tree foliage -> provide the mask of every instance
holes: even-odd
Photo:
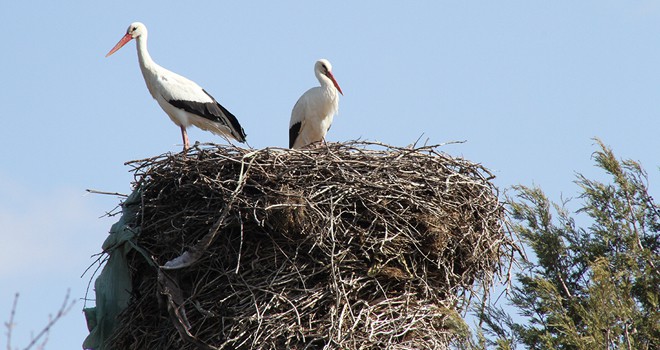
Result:
[[[514,229],[532,253],[530,259],[522,262],[522,269],[516,276],[508,301],[519,317],[507,314],[502,307],[490,306],[478,312],[482,322],[481,346],[502,349],[514,349],[519,345],[532,349],[660,349],[660,269],[660,209],[649,193],[647,174],[637,162],[630,160],[617,160],[612,151],[597,139],[599,150],[593,154],[595,162],[611,179],[608,183],[592,180],[578,173],[576,183],[580,189],[581,208],[575,214],[566,209],[566,202],[560,204],[552,203],[538,187],[515,186],[515,196],[508,201]]]

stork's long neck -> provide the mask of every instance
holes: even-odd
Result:
[[[147,35],[148,34],[144,33],[136,38],[136,45],[140,67],[147,86],[152,96],[152,97],[156,98],[156,92],[154,87],[154,83],[157,78],[157,71],[159,66],[154,62],[149,53],[147,47]]]
[[[315,72],[316,76],[320,83],[324,100],[326,111],[331,116],[338,112],[338,108],[339,96],[338,92],[331,79],[325,75],[319,72]]]
[[[333,98],[333,99],[337,96],[337,91],[333,83],[330,78],[320,72],[316,71],[318,72],[315,72],[317,78],[322,88],[330,94]]]
[[[148,68],[153,66],[154,62],[151,57],[148,51],[147,46],[147,37],[144,33],[136,38],[136,45],[139,61],[141,68]]]

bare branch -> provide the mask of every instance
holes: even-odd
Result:
[[[27,350],[30,349],[38,343],[43,337],[45,339],[40,343],[39,347],[43,349],[47,341],[49,333],[52,327],[63,317],[70,311],[75,304],[75,300],[70,300],[70,290],[67,290],[64,300],[60,308],[54,316],[50,315],[49,317],[49,321],[44,327],[31,341],[23,350]]]
[[[16,310],[19,297],[19,293],[15,293],[14,299],[10,313],[9,321],[5,323],[5,326],[7,330],[7,341],[6,346],[7,350],[12,350],[11,341],[13,330],[15,327],[14,321],[15,317]]]

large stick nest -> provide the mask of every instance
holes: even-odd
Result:
[[[115,331],[110,343],[116,349],[186,349],[209,348],[232,349],[443,349],[456,336],[457,312],[463,312],[470,290],[490,287],[494,277],[508,261],[514,246],[504,226],[504,212],[488,170],[480,165],[442,154],[436,146],[398,148],[375,143],[349,142],[300,151],[271,148],[256,150],[217,145],[193,148],[187,155],[167,155],[131,162],[142,198],[136,243],[148,254],[133,253],[129,262],[132,271],[133,287],[131,302],[121,316],[121,327]]]

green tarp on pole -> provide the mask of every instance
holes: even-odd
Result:
[[[128,268],[127,256],[133,249],[142,252],[134,243],[134,238],[140,232],[136,224],[140,207],[141,191],[137,187],[122,204],[122,215],[118,222],[112,226],[108,237],[102,245],[103,252],[110,255],[101,273],[97,278],[94,285],[96,298],[94,307],[84,309],[87,325],[90,332],[83,343],[83,349],[104,350],[106,340],[111,336],[118,322],[117,317],[127,305],[131,294],[132,285],[130,272]]]

